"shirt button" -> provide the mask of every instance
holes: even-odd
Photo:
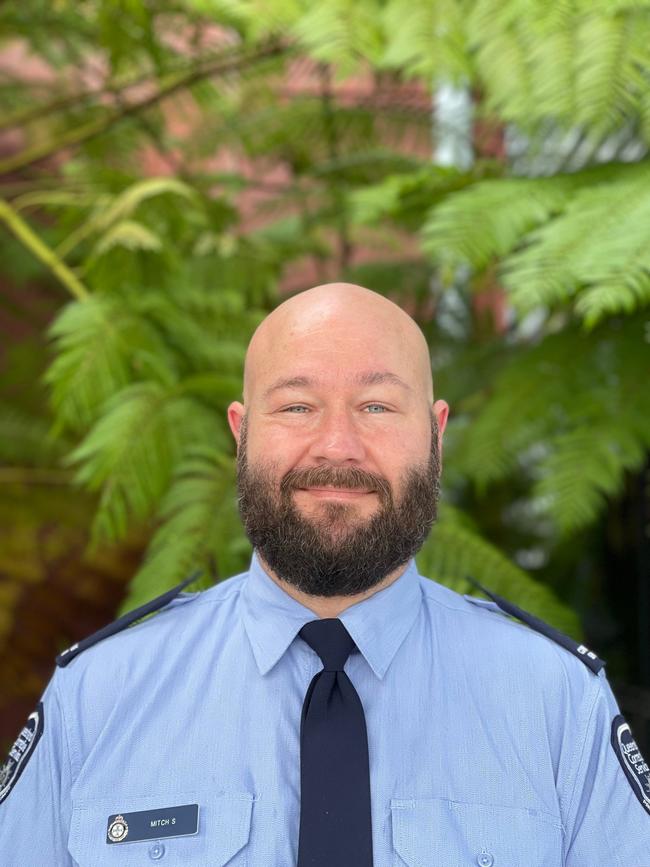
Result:
[[[149,857],[153,860],[160,860],[164,856],[165,852],[165,848],[164,844],[160,842],[156,842],[150,847],[149,852]]]
[[[478,867],[493,867],[494,863],[494,858],[490,853],[484,852],[477,857],[477,863]]]

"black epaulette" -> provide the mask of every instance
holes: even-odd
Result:
[[[123,615],[114,621],[60,653],[56,658],[56,665],[63,668],[73,659],[85,650],[106,638],[118,633],[144,617],[162,608],[176,598],[185,587],[197,579],[201,574],[202,570],[198,570],[178,585],[168,591],[139,607]]]
[[[579,643],[532,614],[520,608],[514,604],[489,591],[468,575],[468,580],[490,598],[501,611],[521,621],[537,632],[549,638],[559,644],[582,661],[594,674],[598,674],[606,663],[584,645]]]

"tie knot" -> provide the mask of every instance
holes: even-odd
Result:
[[[326,671],[342,671],[345,663],[355,644],[342,622],[336,618],[327,618],[311,621],[305,624],[299,632],[300,637],[319,655]]]

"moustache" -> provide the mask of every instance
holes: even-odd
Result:
[[[282,494],[286,494],[293,490],[317,487],[332,487],[338,489],[360,490],[377,492],[381,500],[388,500],[391,496],[391,488],[387,480],[382,477],[356,467],[334,467],[326,465],[321,465],[316,467],[304,468],[295,468],[287,472],[280,483],[280,490]]]

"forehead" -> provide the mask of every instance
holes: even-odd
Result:
[[[284,387],[295,388],[303,387],[340,388],[371,385],[399,387],[399,380],[407,386],[419,388],[425,375],[421,369],[425,355],[428,367],[428,349],[423,353],[426,343],[421,333],[411,334],[399,317],[391,317],[368,310],[359,311],[353,316],[318,315],[318,311],[311,310],[308,315],[282,317],[279,321],[267,320],[254,336],[247,355],[245,378],[249,397],[261,398],[284,381]]]
[[[262,397],[266,399],[270,398],[277,392],[284,390],[307,388],[321,388],[329,386],[352,386],[361,388],[376,385],[388,385],[399,388],[405,393],[411,392],[412,388],[407,382],[394,372],[382,369],[383,370],[367,370],[336,377],[333,382],[331,377],[324,380],[308,374],[301,374],[279,377],[264,390]]]

